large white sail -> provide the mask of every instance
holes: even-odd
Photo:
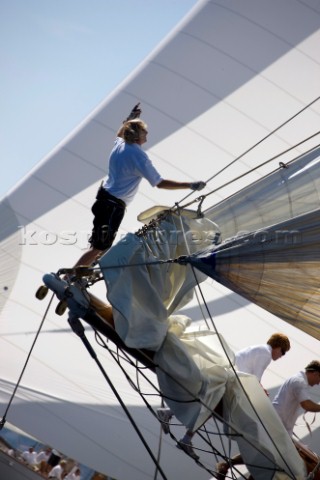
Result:
[[[247,172],[280,152],[299,145],[281,157],[283,163],[319,144],[319,136],[301,143],[319,130],[320,107],[318,102],[320,79],[320,15],[319,4],[312,0],[272,0],[267,2],[247,0],[210,1],[201,1],[163,43],[81,125],[37,166],[0,204],[1,234],[1,298],[1,334],[0,417],[4,412],[44,314],[48,301],[40,302],[34,296],[44,273],[73,265],[86,246],[92,220],[90,209],[98,186],[107,172],[107,159],[117,128],[137,101],[141,102],[143,118],[149,125],[148,153],[163,177],[181,180],[210,180],[204,194],[216,190],[203,202],[203,209],[210,207],[275,168],[279,161],[261,168],[231,184],[230,180]],[[154,477],[154,465],[104,379],[76,336],[72,333],[65,317],[56,316],[52,307],[49,311],[8,415],[9,421],[75,459],[119,479],[150,479]],[[276,330],[287,333],[294,347],[287,357],[273,365],[266,374],[265,380],[271,392],[288,376],[303,368],[311,360],[318,357],[318,341],[209,279],[203,286],[205,296],[219,330],[235,350],[254,343],[260,343]],[[160,427],[156,419],[150,415],[106,353],[99,349],[99,355],[121,395],[153,450],[157,452]],[[176,192],[164,192],[143,183],[134,204],[128,208],[119,236],[139,228],[136,218],[141,211],[158,204],[173,205],[180,200],[182,205],[196,197],[178,198]],[[208,474],[177,450],[173,442],[166,438],[163,442],[161,455],[168,478],[207,479]],[[195,322],[202,322],[202,311],[194,301],[184,309]],[[317,445],[319,428],[316,420],[311,442]],[[98,284],[94,293],[104,298],[106,290]],[[247,154],[241,155],[266,136],[269,137]],[[274,133],[276,128],[301,111],[296,117]],[[232,166],[215,175],[240,156]],[[213,466],[214,459],[208,455],[207,462]],[[153,398],[154,405],[160,405],[160,398]],[[302,438],[309,432],[301,427]],[[252,205],[252,216],[259,215]],[[319,391],[314,389],[315,398],[319,398]]]

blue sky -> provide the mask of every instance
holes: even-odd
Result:
[[[0,149],[2,172],[0,179],[0,199],[19,181],[102,101],[145,57],[195,4],[197,0],[0,0],[0,52],[1,64],[0,87]]]

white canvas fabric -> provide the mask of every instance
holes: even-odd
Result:
[[[291,439],[266,394],[255,376],[242,373],[238,373],[243,389],[235,378],[229,379],[224,400],[225,419],[242,435],[237,438],[237,443],[244,462],[248,465],[251,475],[258,480],[278,480],[288,478],[299,480],[305,479],[306,472],[304,464],[297,452]],[[283,472],[271,470],[276,465],[278,470],[283,469]]]
[[[142,237],[132,234],[128,234],[116,245],[107,252],[99,261],[107,286],[107,298],[113,307],[116,330],[127,346],[135,348],[144,348],[156,351],[160,348],[168,329],[168,318],[176,309],[181,308],[189,302],[194,294],[192,290],[196,283],[205,280],[206,276],[200,273],[194,274],[191,267],[172,263],[159,264],[159,261],[174,259],[192,252],[209,244],[215,231],[215,225],[208,219],[188,219],[176,214],[170,214],[161,224],[161,229],[151,230]]]
[[[241,385],[232,366],[235,362],[235,355],[222,336],[208,330],[187,331],[192,320],[185,316],[174,316],[175,308],[185,304],[192,296],[192,287],[196,285],[195,277],[189,266],[172,263],[161,265],[150,265],[151,260],[175,259],[186,250],[192,251],[194,245],[183,243],[188,234],[199,228],[210,230],[210,221],[204,218],[192,219],[171,214],[142,238],[130,234],[119,244],[111,249],[99,262],[106,280],[108,298],[113,307],[115,328],[122,339],[129,347],[150,349],[156,351],[154,358],[159,385],[164,399],[177,419],[189,430],[195,431],[206,422],[222,398],[223,400],[223,414],[230,427],[227,431],[235,430],[240,451],[254,478],[263,480],[280,478],[276,470],[282,469],[297,480],[304,478],[304,466],[292,442],[259,382],[255,376],[241,373]],[[161,233],[161,239],[175,238],[175,242],[165,242],[160,248],[155,241]],[[180,228],[183,224],[183,236]]]

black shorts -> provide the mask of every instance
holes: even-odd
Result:
[[[111,247],[124,216],[126,206],[124,202],[108,193],[104,188],[100,187],[100,188],[97,194],[96,200],[91,209],[94,215],[92,235],[89,240],[89,244],[96,249],[103,251],[107,250]]]

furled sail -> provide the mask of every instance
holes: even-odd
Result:
[[[276,470],[282,470],[287,474],[280,478],[304,479],[304,467],[290,438],[256,378],[246,374],[238,379],[232,366],[234,362],[234,353],[223,337],[210,330],[193,329],[190,318],[175,314],[193,295],[194,287],[205,280],[204,274],[196,274],[189,266],[170,261],[179,254],[183,256],[209,243],[209,238],[214,238],[215,225],[206,218],[185,216],[183,210],[176,214],[168,211],[158,223],[143,231],[141,236],[129,234],[101,258],[99,262],[107,287],[107,297],[112,306],[115,330],[126,345],[137,349],[146,348],[154,351],[153,359],[160,389],[164,400],[176,417],[186,428],[195,432],[210,418],[220,402],[221,416],[234,431],[241,453],[251,473],[258,480],[277,479]],[[198,232],[202,233],[202,243],[191,242]],[[196,252],[189,259],[198,258]],[[260,423],[264,417],[264,426]]]

